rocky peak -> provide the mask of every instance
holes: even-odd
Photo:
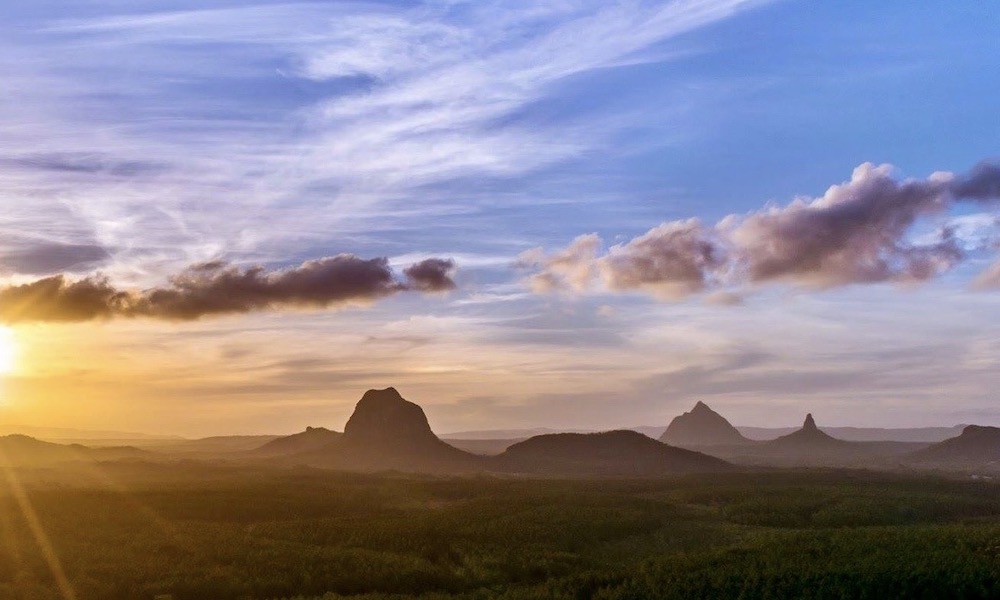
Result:
[[[818,431],[818,428],[812,415],[809,413],[806,417],[803,425],[801,430],[808,431]]]
[[[396,389],[390,387],[380,390],[368,390],[357,404],[354,412],[345,426],[344,439],[352,443],[404,446],[438,441],[431,430],[424,412],[421,407],[402,398]]]
[[[681,446],[697,446],[743,444],[748,441],[726,419],[714,411],[703,402],[699,401],[691,410],[673,419],[660,439],[664,443]]]

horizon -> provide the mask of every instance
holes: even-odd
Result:
[[[793,427],[811,412],[822,427],[910,428],[1000,424],[1000,326],[992,316],[1000,305],[1000,127],[993,100],[1000,88],[991,9],[976,2],[884,7],[853,1],[824,6],[762,0],[615,4],[577,0],[550,6],[505,2],[262,2],[245,6],[160,0],[137,7],[104,0],[71,6],[15,0],[0,8],[0,73],[7,83],[0,106],[0,424],[202,437],[254,432],[292,433],[313,425],[341,429],[364,390],[392,385],[424,409],[435,431],[662,427],[700,400],[741,427]]]
[[[73,428],[51,427],[21,424],[0,423],[0,436],[24,434],[31,436],[49,437],[55,440],[129,440],[129,436],[138,436],[134,439],[184,439],[188,440],[211,437],[273,436],[278,437],[289,436],[309,429],[320,428],[340,433],[345,427],[331,424],[308,424],[294,430],[282,431],[273,430],[226,432],[195,436],[166,431],[158,433],[137,431],[96,430]],[[434,426],[433,420],[428,417],[432,429],[439,437],[456,439],[463,434],[493,434],[511,432],[532,432],[531,436],[546,433],[597,433],[613,431],[649,429],[667,429],[669,422],[663,425],[649,424],[616,425],[600,428],[584,428],[549,426],[501,428],[491,429],[438,431]],[[908,427],[878,427],[862,425],[843,425],[823,423],[817,425],[821,429],[893,430],[904,431],[924,429],[958,429],[977,424],[963,423]],[[798,430],[802,425],[802,421],[813,414],[807,412],[798,423],[782,424],[752,425],[733,423],[739,429],[771,431]],[[79,436],[55,437],[34,433],[33,430],[37,430],[79,434]],[[685,411],[672,417],[670,421],[678,417],[691,411]],[[715,413],[712,407],[698,400]],[[371,387],[368,392],[380,390]]]

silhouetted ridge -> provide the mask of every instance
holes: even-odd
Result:
[[[913,454],[911,458],[916,461],[922,462],[961,463],[979,465],[996,461],[1000,461],[1000,428],[987,426],[969,425],[964,428],[959,436],[945,440]]]
[[[740,432],[723,417],[714,411],[703,402],[698,401],[692,410],[674,418],[660,438],[661,442],[683,447],[699,446],[744,444],[750,442]]]
[[[339,438],[342,434],[323,427],[307,427],[305,431],[271,440],[251,452],[261,455],[285,455],[306,452],[323,448]]]
[[[591,434],[567,433],[540,435],[513,445],[495,459],[495,465],[499,470],[557,475],[615,475],[648,476],[675,473],[717,471],[729,469],[730,465],[724,461],[704,454],[667,445],[634,431],[620,430]]]
[[[13,434],[0,437],[0,466],[27,466],[66,462],[113,460],[128,458],[143,458],[150,453],[128,446],[92,448],[78,444],[59,444],[40,440],[21,434]]]

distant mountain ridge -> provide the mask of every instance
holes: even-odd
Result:
[[[318,450],[337,440],[343,434],[321,427],[308,427],[302,432],[274,439],[251,451],[255,454],[262,455],[288,455]]]
[[[959,435],[964,426],[942,427],[888,428],[848,427],[844,426],[824,426],[819,429],[834,437],[845,441],[866,442],[886,441],[905,442],[934,443]],[[736,426],[743,436],[753,441],[769,441],[798,430],[798,427],[764,427]]]
[[[658,476],[673,473],[706,472],[729,469],[735,463],[750,466],[812,466],[890,468],[927,465],[933,468],[1000,467],[1000,428],[969,425],[958,435],[932,445],[926,442],[890,441],[849,441],[830,434],[837,430],[905,432],[940,435],[951,428],[883,430],[858,428],[819,428],[811,413],[805,417],[802,427],[766,442],[749,439],[701,400],[689,411],[673,419],[658,440],[635,430],[651,431],[657,428],[641,428],[594,432],[559,432],[512,439],[492,438],[489,431],[465,432],[472,437],[447,443],[434,433],[422,407],[403,398],[394,387],[365,391],[341,433],[324,427],[307,427],[305,431],[285,436],[219,436],[194,440],[160,438],[143,445],[145,449],[130,447],[91,447],[79,444],[58,444],[23,435],[0,436],[0,462],[9,465],[44,465],[53,463],[161,457],[267,461],[273,464],[299,464],[338,469],[368,471],[394,470],[433,473],[505,472],[550,476]],[[496,430],[505,434],[526,430]]]
[[[563,433],[601,433],[610,429],[578,428],[564,428],[538,427],[536,428],[524,428],[462,431],[440,434],[441,439],[448,440],[482,441],[495,440],[521,440],[540,435]],[[663,427],[639,425],[641,426],[615,427],[614,430],[629,430],[644,434],[649,437],[658,438],[663,432]]]
[[[82,462],[91,462],[105,460],[116,460],[148,457],[150,453],[133,447],[116,447],[92,448],[77,444],[61,444],[44,441],[22,434],[12,434],[0,437],[0,466],[41,466],[59,463]]]
[[[915,453],[909,457],[915,462],[944,463],[959,463],[969,465],[985,465],[1000,461],[1000,428],[996,427],[970,425],[965,427],[959,436],[938,443]]]
[[[256,455],[278,457],[287,462],[350,470],[395,470],[429,472],[470,472],[493,471],[550,475],[587,476],[596,474],[646,476],[703,471],[717,471],[732,468],[726,461],[699,453],[669,446],[638,432],[625,430],[586,434],[566,433],[535,436],[512,445],[499,456],[488,457],[459,450],[434,435],[422,407],[403,398],[395,388],[366,391],[345,426],[343,435],[321,428],[311,428],[304,432],[270,441],[254,451]],[[310,446],[307,451],[296,451],[303,444]]]
[[[833,437],[846,441],[873,442],[881,441],[896,442],[936,443],[960,434],[964,425],[942,427],[887,428],[840,426],[821,426],[820,429]],[[537,435],[556,433],[599,433],[601,429],[559,428],[543,428],[505,429],[464,431],[443,434],[439,437],[445,440],[482,441],[521,440]],[[780,427],[765,427],[734,425],[738,432],[750,442],[772,440],[798,430],[800,426]],[[634,426],[617,428],[639,432],[659,440],[665,432],[664,427],[648,426]]]
[[[0,436],[7,435],[25,435],[39,440],[63,443],[70,443],[75,441],[136,440],[152,441],[169,440],[183,440],[183,437],[174,435],[160,435],[138,432],[132,432],[105,430],[91,430],[71,428],[21,425],[6,423],[0,423]]]

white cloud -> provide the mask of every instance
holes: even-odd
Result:
[[[2,202],[17,206],[0,225],[13,232],[43,221],[54,235],[62,227],[112,249],[111,277],[135,283],[152,283],[181,265],[224,255],[233,260],[286,260],[288,255],[324,244],[327,252],[368,250],[344,246],[353,241],[377,245],[379,229],[422,228],[420,220],[461,210],[462,199],[428,196],[421,187],[470,178],[527,174],[599,146],[625,122],[612,115],[601,121],[521,125],[511,118],[554,93],[567,77],[629,62],[653,44],[713,22],[761,2],[733,0],[614,4],[582,0],[533,6],[516,3],[430,3],[405,10],[358,3],[261,4],[236,7],[154,11],[100,16],[35,23],[34,31],[12,30],[0,49],[9,58],[0,69],[7,91],[0,95],[0,121],[15,158],[52,153],[100,154],[108,164],[142,161],[163,166],[159,170],[127,175],[111,170],[78,171],[31,168],[6,169],[0,179]]]

